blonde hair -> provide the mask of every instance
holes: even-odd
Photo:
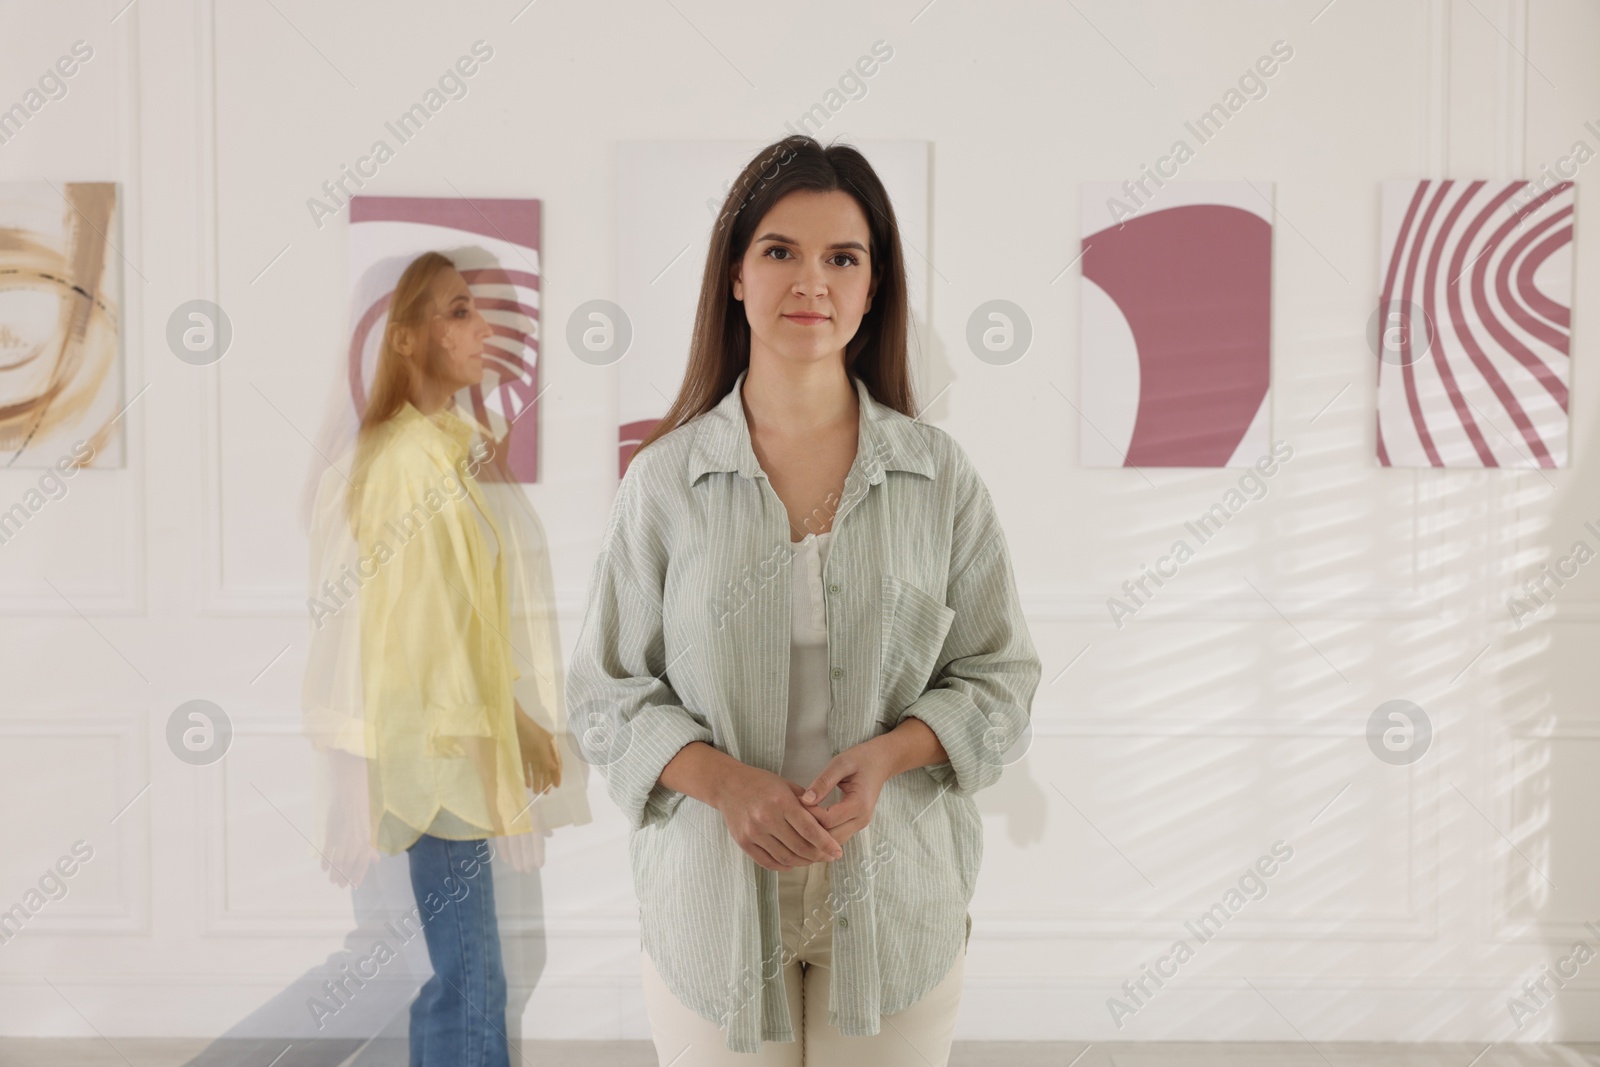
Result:
[[[392,293],[367,406],[361,417],[361,431],[366,431],[392,418],[408,400],[412,400],[423,382],[436,376],[436,369],[429,357],[430,345],[414,344],[410,357],[401,353],[396,342],[403,331],[421,334],[433,309],[433,284],[443,271],[456,269],[453,261],[443,254],[430,251],[419,256],[408,265],[399,278]]]
[[[416,396],[424,382],[437,377],[437,360],[426,340],[426,331],[433,309],[433,285],[443,271],[456,269],[454,262],[442,253],[430,251],[420,255],[405,267],[391,295],[372,383],[360,420],[351,491],[347,495],[347,517],[353,532],[356,528],[364,475],[372,459],[378,431]],[[408,330],[415,339],[409,355],[401,352],[397,340]]]

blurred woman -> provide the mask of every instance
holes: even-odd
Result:
[[[348,519],[358,547],[360,650],[363,720],[344,748],[365,754],[365,788],[344,801],[366,804],[371,836],[347,849],[358,857],[368,843],[387,853],[408,855],[412,888],[432,970],[410,1009],[412,1064],[497,1067],[508,1063],[505,973],[495,906],[492,838],[529,849],[533,803],[562,783],[562,762],[553,733],[522,709],[512,690],[523,664],[549,676],[555,665],[534,663],[514,641],[507,571],[522,571],[521,546],[499,520],[477,474],[505,470],[476,438],[487,430],[455,408],[453,396],[483,378],[486,339],[493,335],[466,281],[447,257],[430,251],[409,264],[395,287],[358,443],[348,498]]]

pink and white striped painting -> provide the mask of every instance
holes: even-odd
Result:
[[[1563,467],[1568,453],[1574,185],[1566,181],[1543,190],[1523,181],[1385,181],[1382,198],[1382,288],[1367,340],[1379,358],[1376,449],[1380,465],[1410,467]]]
[[[349,390],[356,412],[363,411],[393,290],[404,268],[423,251],[437,251],[452,259],[470,287],[476,304],[495,332],[487,343],[484,380],[460,398],[495,435],[495,451],[506,456],[511,473],[521,483],[537,481],[537,413],[534,402],[539,392],[541,231],[539,199],[479,199],[355,196],[350,203],[351,336],[348,349]]]
[[[1244,182],[1168,182],[1139,202],[1130,201],[1126,187],[1103,181],[1083,184],[1082,323],[1080,449],[1081,464],[1091,467],[1247,467],[1269,452],[1269,395],[1271,348],[1272,183]]]

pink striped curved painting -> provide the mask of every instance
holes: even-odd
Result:
[[[1196,182],[1166,182],[1149,197],[1134,197],[1127,186],[1085,182],[1083,212],[1080,458],[1085,467],[1248,467],[1269,452],[1269,399],[1271,348],[1272,183],[1263,182]]]
[[[1380,465],[1404,467],[1562,467],[1567,466],[1571,343],[1574,187],[1572,181],[1541,187],[1525,181],[1424,181],[1390,181],[1383,185],[1381,290],[1368,329],[1368,343],[1377,359],[1377,455]]]
[[[505,456],[512,475],[520,484],[538,481],[538,409],[541,331],[541,201],[529,198],[459,198],[354,196],[350,202],[351,332],[347,347],[346,378],[354,412],[364,411],[390,302],[400,274],[415,257],[426,251],[444,252],[456,265],[493,332],[486,345],[484,380],[457,398],[494,435],[494,449]]]

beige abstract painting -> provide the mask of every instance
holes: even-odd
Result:
[[[74,466],[121,467],[125,464],[121,335],[122,263],[118,237],[117,185],[113,182],[0,182],[0,465],[21,468],[53,467],[63,460]]]

